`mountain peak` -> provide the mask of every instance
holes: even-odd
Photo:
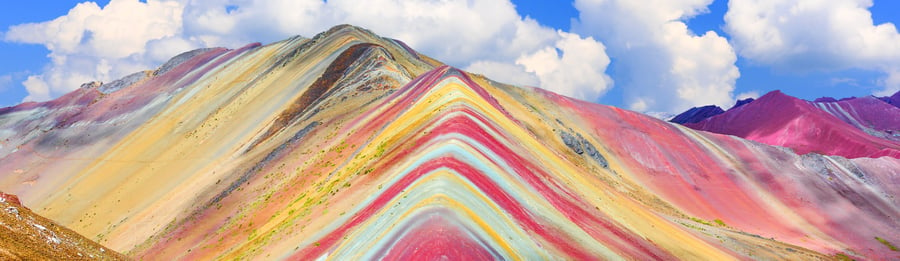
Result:
[[[880,97],[881,100],[896,107],[900,107],[900,91],[897,92],[891,96],[887,97]]]
[[[698,132],[625,110],[574,99],[536,88],[509,86],[451,67],[418,53],[402,43],[354,26],[340,25],[311,38],[295,37],[266,45],[252,44],[233,50],[217,48],[184,53],[159,68],[103,85],[79,89],[50,103],[22,105],[0,112],[0,170],[1,190],[15,194],[53,220],[134,259],[332,259],[336,260],[451,257],[463,259],[636,259],[640,260],[817,259],[844,252],[856,259],[887,259],[895,254],[872,237],[900,243],[900,236],[886,232],[898,226],[898,210],[886,207],[900,190],[889,181],[900,160],[891,157],[855,159],[798,153],[744,139]],[[735,118],[738,126],[796,130],[821,129],[838,141],[809,140],[806,136],[783,136],[816,144],[859,149],[855,139],[840,139],[854,127],[808,123],[843,123],[827,114],[803,114],[800,109],[817,110],[812,104],[795,103],[773,93],[699,123],[716,124]],[[26,223],[10,220],[4,224],[25,224],[28,235],[47,236]],[[762,129],[753,131],[754,137],[767,137]],[[52,249],[55,242],[34,241]]]
[[[801,101],[803,100],[786,94],[779,90],[774,90],[765,94],[757,99],[756,100],[775,100],[794,101]]]
[[[334,34],[340,32],[350,32],[359,33],[374,37],[380,37],[371,31],[365,28],[349,24],[340,24],[332,27],[323,33],[326,34]]]
[[[755,101],[755,99],[753,98],[747,98],[743,99],[736,101],[735,105],[730,108],[730,109],[728,110],[737,108]]]
[[[695,123],[705,119],[725,112],[719,107],[715,105],[706,105],[708,106],[696,107],[692,108],[685,112],[676,116],[670,120],[670,122],[682,124],[687,123]]]

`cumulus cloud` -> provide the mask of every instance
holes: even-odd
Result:
[[[596,100],[612,86],[612,79],[604,73],[610,62],[609,58],[606,54],[604,45],[590,37],[583,38],[576,34],[559,31],[560,39],[556,42],[554,47],[547,47],[528,55],[524,55],[516,60],[516,64],[524,66],[526,71],[534,73],[538,78],[541,86],[565,95],[587,100]]]
[[[553,44],[537,50],[519,55],[514,61],[477,61],[468,66],[466,70],[484,74],[491,78],[502,82],[539,87],[572,97],[590,101],[596,100],[612,87],[613,81],[605,72],[610,61],[605,51],[605,46],[591,37],[584,38],[576,34],[558,31],[556,40]]]
[[[823,71],[835,71],[856,68],[883,72],[885,76],[880,82],[883,88],[879,94],[889,94],[900,90],[900,36],[894,24],[886,23],[875,25],[868,10],[872,5],[872,0],[797,1],[791,0],[733,0],[728,3],[729,9],[725,16],[725,29],[732,37],[732,41],[740,55],[762,64],[768,65],[780,70],[796,72]]]
[[[530,86],[540,86],[541,80],[532,72],[528,72],[526,68],[520,64],[516,64],[508,62],[503,62],[479,60],[469,65],[465,70],[470,72],[474,72],[488,76],[490,79],[506,83]]]
[[[385,0],[365,1],[339,0],[327,2],[334,8],[346,12],[345,22],[363,25],[375,31],[404,41],[413,46],[421,46],[421,52],[438,57],[451,64],[461,64],[474,59],[494,60],[499,59],[515,59],[523,51],[531,51],[551,43],[555,39],[554,30],[539,25],[534,20],[521,18],[510,1],[485,0],[463,1],[407,1]]]
[[[609,55],[614,59],[616,85],[623,88],[624,100],[630,109],[641,111],[682,111],[690,107],[711,103],[724,107],[733,101],[734,84],[740,74],[735,64],[737,57],[732,47],[725,38],[712,31],[697,36],[687,28],[683,20],[708,11],[707,7],[713,0],[575,0],[575,7],[580,11],[579,20],[573,24],[574,31],[583,35],[592,36],[607,45]]]
[[[571,70],[576,74],[573,81],[551,80],[547,77],[562,78],[569,70],[543,71],[533,63],[516,64],[524,56],[558,48],[564,56],[546,57],[549,61],[563,64],[602,65],[603,70],[608,62],[601,44],[592,39],[560,34],[530,18],[519,15],[509,0],[427,1],[374,0],[370,1],[336,0],[220,0],[198,1],[176,0],[113,0],[104,8],[90,1],[77,5],[65,15],[51,21],[13,26],[4,36],[7,41],[42,44],[50,50],[51,64],[40,74],[31,77],[25,82],[27,89],[36,91],[27,97],[31,100],[44,100],[77,88],[81,83],[93,80],[109,81],[136,71],[153,68],[177,53],[195,48],[216,46],[235,47],[251,42],[272,42],[296,35],[311,36],[336,24],[347,23],[368,28],[381,35],[403,40],[417,50],[455,66],[465,68],[508,83],[545,86],[575,95],[574,88],[593,88],[586,97],[595,97],[598,90],[606,90],[610,82],[602,69],[585,76],[585,69]],[[592,50],[564,50],[580,42],[595,42]],[[584,81],[597,81],[596,85],[588,86]],[[592,56],[579,60],[578,54]]]
[[[50,95],[50,89],[47,85],[46,82],[40,79],[36,76],[29,76],[23,83],[26,89],[29,94],[25,97],[24,101],[46,100],[51,98]]]
[[[145,58],[148,42],[175,36],[181,25],[182,9],[180,3],[173,1],[148,1],[144,3],[134,0],[112,1],[103,8],[92,2],[80,3],[70,10],[68,14],[47,22],[23,24],[10,27],[4,35],[6,41],[37,44],[43,44],[50,52],[49,57],[51,61],[42,74],[30,76],[22,83],[30,93],[24,100],[46,100],[77,88],[83,83],[97,79],[102,80],[110,80],[139,70],[148,69],[165,60]],[[173,50],[170,54],[175,53],[180,50]]]
[[[896,66],[898,67],[887,69],[887,77],[880,80],[880,84],[885,87],[880,91],[873,94],[879,96],[890,96],[899,91],[900,91],[900,66]]]
[[[251,42],[271,42],[295,35],[309,36],[327,29],[340,20],[335,16],[334,11],[326,2],[319,0],[210,0],[208,1],[186,1],[184,9],[184,36],[202,41],[205,46],[238,46]]]
[[[758,91],[750,91],[746,92],[743,92],[737,95],[736,97],[736,101],[738,100],[742,100],[750,98],[756,99],[760,97],[760,95]]]

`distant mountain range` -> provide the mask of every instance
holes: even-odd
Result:
[[[792,97],[774,90],[756,100],[745,100],[726,111],[713,105],[693,108],[675,117],[671,121],[694,129],[736,136],[767,144],[791,148],[798,154],[814,153],[841,156],[850,158],[887,156],[900,159],[900,102],[900,92],[888,97],[854,97],[838,100],[830,97],[820,98],[811,102]]]
[[[448,66],[395,41],[354,26],[340,25],[311,38],[295,37],[267,45],[251,44],[239,49],[201,49],[181,54],[155,70],[140,72],[109,83],[94,82],[55,100],[0,109],[0,191],[19,195],[21,205],[100,244],[84,243],[85,249],[108,249],[138,260],[282,259],[303,260],[412,260],[559,259],[700,260],[898,259],[900,238],[900,163],[895,148],[893,110],[865,98],[820,106],[775,92],[725,112],[699,110],[684,118],[697,122],[682,126],[623,109],[578,100],[536,88],[507,85]],[[25,257],[27,249],[53,249],[57,243],[37,240],[0,242],[0,256]],[[11,217],[3,210],[0,238],[43,238],[40,230],[7,230],[3,228],[35,226]],[[65,248],[63,256],[97,252]],[[691,129],[733,131],[738,137]],[[879,157],[841,157],[841,153]],[[772,147],[765,142],[785,141]]]

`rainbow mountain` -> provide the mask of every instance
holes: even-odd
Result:
[[[57,100],[0,108],[0,191],[15,194],[33,211],[130,258],[155,260],[237,259],[348,260],[371,259],[607,259],[674,260],[899,258],[900,230],[900,160],[890,157],[850,159],[813,153],[798,155],[789,149],[675,125],[639,113],[578,100],[536,88],[507,85],[447,66],[413,50],[398,40],[382,38],[364,29],[342,24],[312,38],[296,37],[267,45],[253,44],[234,50],[221,48],[201,49],[179,55],[157,69],[134,74],[110,83],[91,82]]]

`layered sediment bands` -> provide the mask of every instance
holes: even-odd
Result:
[[[5,174],[1,189],[20,191],[24,202],[37,206],[38,212],[135,259],[361,259],[638,259],[642,260],[815,259],[844,255],[856,258],[890,259],[899,256],[878,239],[898,243],[898,191],[900,160],[891,157],[851,159],[810,154],[799,156],[791,151],[733,137],[696,131],[625,110],[576,100],[538,89],[506,85],[442,65],[400,43],[352,26],[340,26],[311,39],[297,38],[252,48],[223,62],[216,59],[191,64],[200,54],[166,73],[143,79],[139,86],[165,82],[186,83],[131,128],[91,123],[96,130],[112,129],[122,134],[102,145],[80,144],[47,160],[69,171],[54,175],[40,175],[41,161],[12,161],[38,157],[21,149],[0,162],[15,174]],[[132,85],[108,95],[145,95]],[[59,161],[77,151],[84,162]]]
[[[900,141],[900,108],[896,107],[889,103],[871,96],[855,98],[832,102],[813,102],[812,104],[821,110],[834,116],[842,121],[855,127],[873,136],[894,141]],[[898,92],[896,97],[900,97],[900,92]]]

